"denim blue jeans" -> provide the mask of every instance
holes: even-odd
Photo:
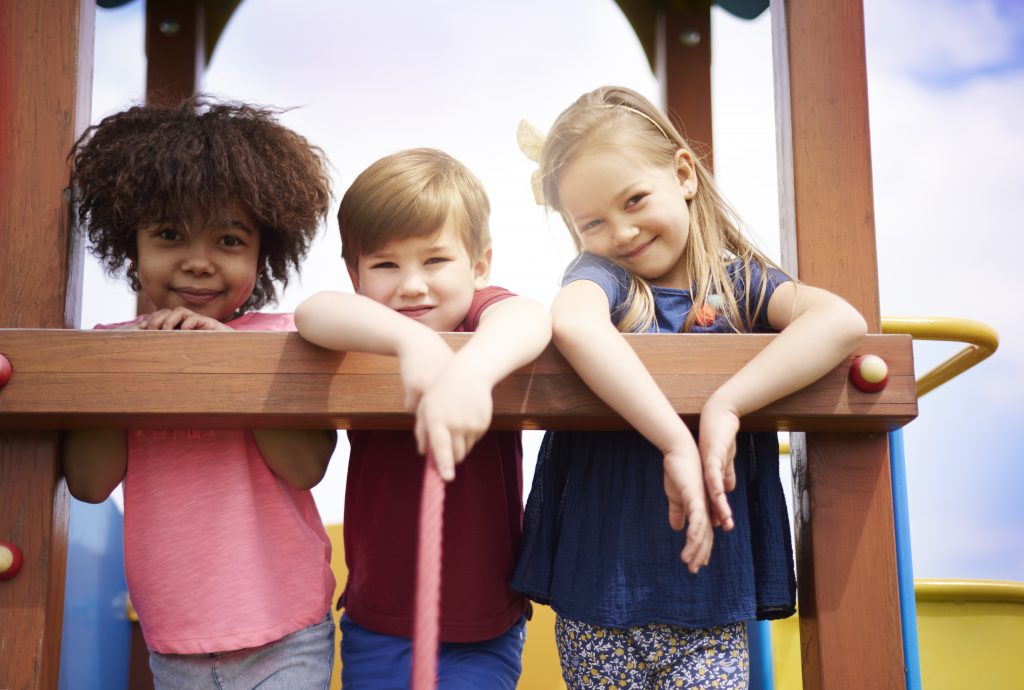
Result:
[[[219,653],[185,655],[150,653],[150,667],[153,673],[155,690],[186,690],[199,689],[222,690],[325,690],[329,687],[334,657],[334,625],[329,613],[322,622],[288,635],[278,640],[259,647]]]
[[[494,639],[471,643],[441,643],[437,669],[439,690],[514,690],[522,671],[522,652],[525,639],[525,617],[521,619],[507,631]],[[342,667],[342,687],[346,690],[406,690],[410,685],[412,644],[410,639],[376,633],[360,626],[343,613],[340,623]]]

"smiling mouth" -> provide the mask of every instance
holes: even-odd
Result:
[[[180,297],[185,302],[189,304],[206,304],[212,301],[221,295],[221,291],[206,289],[193,289],[183,288],[173,289],[171,290]]]
[[[418,319],[425,315],[434,309],[434,307],[430,305],[420,305],[422,306],[398,308],[396,311],[411,318]]]
[[[647,250],[654,242],[656,238],[651,239],[630,252],[620,255],[620,258],[628,260],[636,258]]]

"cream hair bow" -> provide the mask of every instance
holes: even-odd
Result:
[[[524,119],[519,122],[516,135],[518,145],[523,153],[533,162],[538,163],[545,137],[539,129]],[[535,200],[538,205],[544,204],[540,170],[536,168],[531,175],[531,184]]]

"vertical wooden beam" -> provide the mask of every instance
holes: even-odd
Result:
[[[51,0],[47,2],[0,2],[0,327],[47,328],[76,327],[80,312],[81,286],[81,257],[65,193],[69,170],[67,157],[74,141],[90,120],[95,7],[93,0]],[[59,436],[57,432],[4,432],[0,434],[0,538],[17,544],[25,555],[22,571],[12,580],[0,582],[0,688],[57,688],[67,545],[68,498],[59,467]]]
[[[200,0],[146,0],[146,49],[147,61],[146,84],[146,104],[151,105],[175,106],[199,92],[206,63],[205,50],[206,33],[204,3]],[[136,296],[136,314],[150,313],[155,309],[144,293],[140,292]]]
[[[655,59],[655,72],[662,89],[663,106],[682,128],[682,133],[709,167],[713,167],[712,146],[711,79],[711,32],[710,3],[692,3],[693,7],[683,9],[669,8],[659,12],[656,28]]]
[[[147,65],[146,104],[173,106],[189,98],[199,90],[205,66],[205,17],[203,3],[199,0],[146,0],[146,43]]]
[[[862,0],[835,0],[825,3],[802,0],[771,0],[775,66],[784,264],[804,281],[840,293],[863,313],[873,333],[880,327],[872,190]],[[794,489],[797,507],[796,527],[801,640],[804,688],[905,688],[887,442],[885,434],[810,434],[794,442]]]

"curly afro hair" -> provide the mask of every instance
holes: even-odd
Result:
[[[88,236],[91,249],[111,275],[126,272],[134,290],[140,289],[131,266],[137,258],[136,232],[144,226],[170,218],[211,220],[233,202],[242,205],[256,221],[261,239],[257,283],[242,311],[257,310],[277,300],[275,281],[286,286],[291,269],[298,267],[327,212],[332,197],[324,152],[274,119],[279,111],[240,103],[216,102],[201,95],[174,107],[137,106],[110,116],[85,131],[72,150],[71,190],[77,206],[78,223]]]

